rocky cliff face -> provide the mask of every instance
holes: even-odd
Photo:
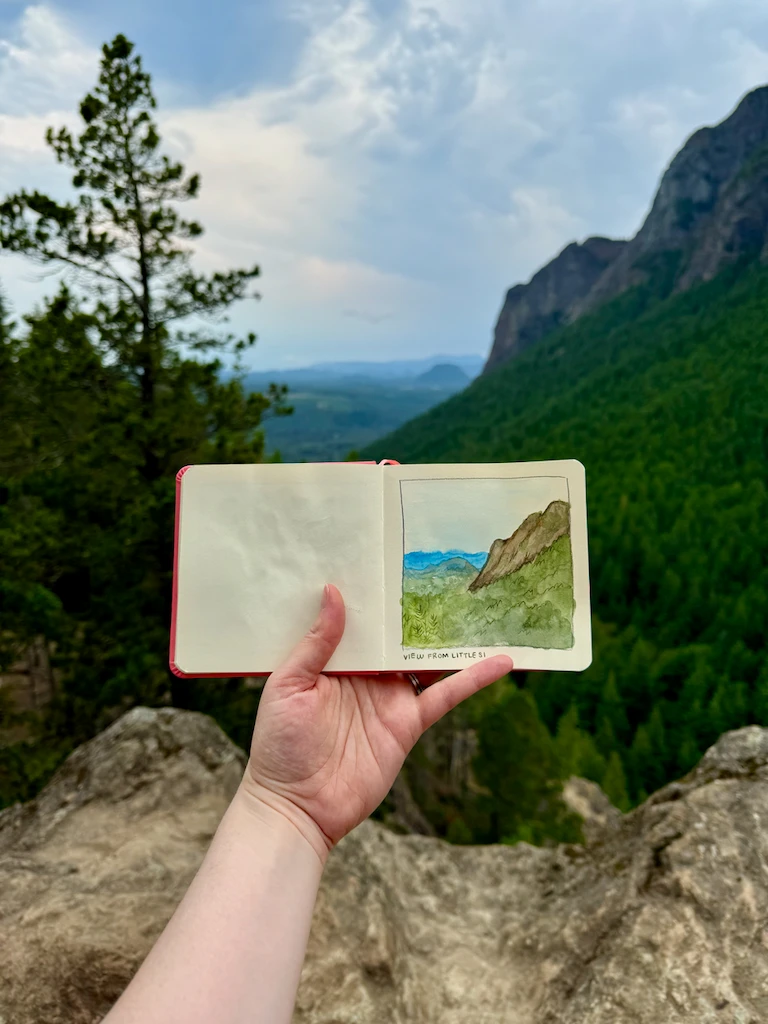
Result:
[[[525,565],[534,561],[536,557],[568,532],[570,527],[570,513],[569,506],[565,501],[554,501],[542,512],[531,513],[509,538],[495,540],[492,545],[486,562],[477,576],[467,588],[471,591],[476,591],[516,571]]]
[[[569,323],[644,280],[656,256],[675,254],[678,269],[674,287],[678,292],[712,278],[724,267],[742,257],[768,257],[768,87],[762,87],[747,95],[729,117],[715,127],[705,127],[694,133],[673,160],[664,175],[647,218],[636,236],[627,243],[614,243],[613,256],[591,282],[584,276],[584,289],[570,292],[564,280],[565,266],[561,261],[568,249],[535,276],[529,284],[510,290],[498,321],[493,348],[485,369],[492,369],[523,350],[516,339],[535,335],[534,341],[562,323]],[[539,312],[540,302],[535,306],[524,298],[537,280],[548,281],[548,293],[572,296],[547,326]]]
[[[492,369],[523,351],[555,328],[568,321],[572,311],[589,293],[606,269],[619,255],[627,243],[595,236],[581,244],[571,243],[550,263],[536,273],[529,283],[516,285],[508,291],[495,328],[493,347],[484,372]]]
[[[752,727],[724,735],[689,776],[657,793],[624,818],[603,807],[593,816],[587,845],[540,849],[526,846],[457,847],[424,836],[398,836],[368,822],[341,843],[330,859],[319,896],[294,1019],[297,1024],[497,1024],[703,1024],[758,1024],[768,1017],[768,730]],[[0,964],[0,1017],[9,1024],[91,1024],[100,1020],[137,968],[181,899],[241,776],[245,759],[209,718],[190,712],[137,708],[73,754],[36,801],[0,812],[0,914],[4,949]],[[577,788],[571,798],[590,806],[595,794]]]

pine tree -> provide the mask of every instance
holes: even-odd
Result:
[[[559,720],[554,741],[554,750],[558,765],[558,775],[563,778],[573,775],[580,776],[599,783],[602,779],[606,769],[606,761],[597,748],[594,738],[579,727],[579,718],[577,706],[573,703],[569,709]]]
[[[602,693],[597,715],[598,721],[603,717],[610,723],[611,729],[615,737],[623,742],[626,742],[629,728],[624,704],[617,685],[616,672],[612,670],[608,674]]]
[[[473,766],[477,780],[488,789],[490,796],[489,805],[496,825],[491,840],[513,842],[580,841],[581,829],[579,820],[566,809],[560,798],[562,788],[559,764],[551,736],[539,716],[535,702],[528,692],[510,686],[498,702],[485,709],[478,731],[478,749]]]
[[[610,755],[605,773],[601,781],[601,787],[613,804],[623,812],[627,812],[631,808],[627,790],[626,778],[620,756],[615,750]]]
[[[180,243],[201,237],[203,230],[198,221],[183,219],[176,206],[199,196],[200,175],[186,175],[183,165],[160,153],[160,137],[151,112],[157,107],[150,80],[131,42],[120,34],[103,47],[99,82],[79,105],[85,127],[76,139],[67,128],[47,129],[46,141],[59,162],[74,169],[72,184],[78,196],[75,202],[59,202],[41,192],[22,190],[0,202],[0,246],[40,263],[72,271],[76,280],[96,292],[92,310],[99,332],[99,348],[106,357],[117,362],[139,386],[140,421],[132,426],[141,434],[142,473],[150,482],[168,471],[162,456],[164,417],[157,417],[158,407],[166,402],[167,372],[177,348],[189,352],[242,351],[256,341],[253,333],[242,339],[200,331],[171,330],[174,324],[191,317],[217,317],[233,303],[248,296],[250,283],[259,273],[258,266],[201,276],[191,268],[191,250]],[[254,426],[269,404],[259,396],[249,400],[248,412]],[[275,389],[271,397],[279,402],[282,392]]]
[[[231,303],[249,296],[258,267],[201,275],[193,270],[190,243],[203,233],[199,222],[181,217],[179,206],[198,197],[201,179],[161,152],[151,81],[130,41],[120,34],[103,47],[98,83],[80,104],[82,132],[48,129],[45,137],[57,160],[72,169],[75,199],[62,201],[26,188],[0,202],[0,247],[47,267],[64,269],[72,280],[14,331],[5,331],[0,359],[13,400],[0,408],[0,590],[4,623],[16,647],[29,638],[30,623],[55,646],[64,685],[51,711],[52,727],[76,741],[86,739],[131,704],[175,702],[212,711],[245,743],[254,708],[253,693],[241,694],[241,683],[210,689],[204,681],[179,683],[167,668],[175,475],[183,465],[195,462],[252,462],[264,459],[263,416],[285,410],[284,390],[273,386],[268,394],[245,394],[238,374],[223,379],[221,358],[228,354],[236,361],[255,340],[253,332],[241,339],[217,329]]]

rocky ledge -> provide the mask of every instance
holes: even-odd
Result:
[[[623,818],[603,807],[591,817],[587,845],[539,849],[528,846],[457,847],[429,837],[396,835],[369,821],[342,842],[330,858],[319,898],[296,1010],[296,1024],[452,1024],[469,1020],[476,1024],[661,1024],[760,1024],[768,1015],[768,730],[754,726],[724,735],[690,775],[653,795],[645,804]],[[205,715],[171,709],[136,708],[72,754],[36,801],[0,812],[0,909],[4,950],[0,966],[0,1020],[5,1024],[88,1024],[101,1020],[152,945],[187,887],[243,772],[244,756]],[[570,786],[586,809],[594,799]]]

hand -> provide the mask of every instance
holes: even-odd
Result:
[[[285,814],[324,859],[333,845],[371,814],[388,793],[406,757],[423,732],[464,699],[509,672],[513,668],[511,658],[498,654],[433,684],[418,695],[404,674],[340,676],[321,674],[344,632],[345,608],[339,589],[328,585],[317,621],[284,663],[267,679],[259,706],[243,788],[253,798]]]

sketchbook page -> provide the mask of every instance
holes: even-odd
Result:
[[[279,665],[314,622],[326,581],[339,587],[346,603],[346,626],[343,638],[327,667],[336,671],[381,669],[383,600],[381,471],[377,467],[346,464],[192,466],[181,480],[175,659],[176,666],[184,673],[246,675],[271,671]]]
[[[517,669],[581,670],[591,663],[591,637],[584,468],[578,461],[571,460],[532,463],[390,467],[385,474],[384,550],[385,572],[385,661],[387,670],[454,670],[496,653],[510,654]]]

